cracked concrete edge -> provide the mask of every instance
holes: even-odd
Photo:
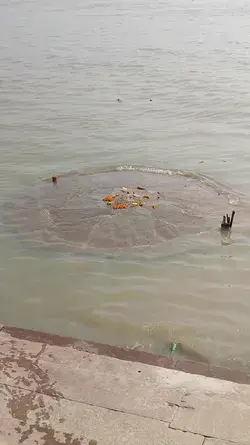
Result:
[[[245,445],[243,444],[238,442],[234,442],[221,439],[214,438],[210,436],[204,436],[204,443],[203,441],[202,445]]]
[[[45,443],[56,444],[81,445],[85,444],[92,445],[99,443],[116,443],[118,437],[124,438],[128,434],[128,443],[153,443],[156,435],[156,442],[178,444],[203,445],[203,435],[184,432],[179,430],[169,429],[168,424],[155,419],[149,419],[129,413],[63,399],[59,402],[54,399],[52,400],[45,394],[40,395],[24,389],[13,389],[6,385],[0,394],[4,409],[1,414],[6,413],[6,406],[12,416],[2,415],[3,419],[1,425],[9,444],[24,443]],[[97,441],[90,438],[94,436]]]
[[[243,371],[235,370],[206,363],[184,360],[174,360],[170,357],[157,355],[143,351],[137,350],[131,350],[116,346],[81,340],[69,337],[37,331],[31,330],[5,325],[0,325],[0,332],[4,332],[15,338],[33,342],[38,342],[47,345],[66,347],[72,347],[77,350],[89,353],[111,357],[127,361],[137,362],[174,370],[181,371],[191,374],[201,375],[205,376],[233,382],[241,384],[250,384],[250,373]]]
[[[173,428],[171,425],[173,418],[169,424],[168,422],[168,427],[170,430],[177,431],[183,433],[188,433],[192,434],[197,437],[199,437],[203,440],[201,445],[204,445],[207,438],[207,436],[205,436],[202,434],[188,431],[184,429],[183,430],[178,428]],[[236,444],[231,443],[227,445],[243,445],[241,444]],[[218,440],[214,438],[212,438],[215,440]],[[176,405],[177,407],[178,409],[178,405]],[[160,422],[162,422],[161,420]],[[220,445],[219,443],[218,445]]]

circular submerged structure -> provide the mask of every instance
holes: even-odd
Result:
[[[152,246],[163,243],[180,236],[218,227],[222,216],[228,210],[228,195],[216,186],[193,177],[182,174],[156,173],[144,171],[113,171],[109,172],[90,174],[69,174],[53,179],[42,181],[30,190],[23,196],[17,197],[10,203],[6,203],[3,209],[3,221],[6,228],[20,235],[22,239],[52,246],[63,246],[67,251],[73,248],[82,249],[119,249]],[[117,203],[121,199],[127,204],[122,207],[114,206],[112,201],[115,197]],[[104,198],[111,195],[113,198],[109,200]]]

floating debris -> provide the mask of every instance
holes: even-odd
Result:
[[[109,203],[113,201],[116,197],[116,195],[111,195],[113,194],[109,195],[104,198],[103,197],[103,201],[105,201]]]
[[[232,211],[231,218],[230,218],[228,214],[224,215],[222,221],[221,226],[221,230],[223,231],[227,231],[231,229],[232,227],[233,222],[235,214],[235,211]]]
[[[144,250],[146,246],[161,246],[168,241],[192,234],[200,234],[207,230],[214,230],[214,219],[220,229],[222,218],[222,208],[228,209],[228,189],[223,190],[219,197],[217,193],[222,185],[208,186],[198,179],[191,180],[180,175],[156,174],[150,172],[118,171],[96,173],[89,175],[73,173],[56,175],[58,180],[57,184],[53,184],[51,175],[48,180],[37,182],[25,191],[21,190],[10,200],[6,199],[1,204],[1,223],[6,231],[17,237],[29,248],[52,248],[56,251],[78,253],[83,251],[104,252],[119,248],[127,250],[138,246]],[[241,217],[247,220],[250,212],[249,207],[242,207],[240,200],[237,204],[241,211]],[[112,206],[125,202],[127,207],[115,210]],[[223,241],[227,242],[230,230],[222,233]],[[102,201],[107,195],[111,195],[111,201]],[[139,190],[136,186],[141,186],[147,190]],[[122,192],[122,187],[127,188],[128,192]],[[142,197],[149,194],[149,200]],[[232,199],[236,196],[232,191]],[[230,216],[233,209],[231,206]]]
[[[230,223],[230,229],[232,226],[235,214],[235,211],[232,211],[232,213]]]
[[[145,187],[137,186],[136,189],[125,187],[121,187],[120,192],[115,194],[115,193],[110,194],[103,198],[103,201],[107,203],[107,205],[111,205],[114,210],[126,209],[129,207],[145,207],[143,206],[155,208],[156,206],[155,204],[157,199],[159,199],[159,192],[151,193],[136,193],[137,190],[145,192]]]
[[[172,343],[171,341],[170,348],[170,352],[172,353],[176,351],[178,346],[178,343],[174,341]]]
[[[123,203],[117,203],[113,205],[113,209],[123,209],[127,208],[127,204],[125,202]]]

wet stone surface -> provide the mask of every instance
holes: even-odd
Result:
[[[115,445],[120,442],[126,445],[153,445],[151,443],[177,445],[222,445],[230,443],[241,444],[248,444],[250,439],[249,419],[250,405],[250,387],[233,383],[180,372],[173,369],[164,369],[169,363],[160,360],[158,356],[143,355],[143,359],[149,358],[148,362],[159,366],[154,366],[139,362],[140,354],[136,351],[130,351],[132,361],[127,361],[126,352],[112,346],[95,344],[57,336],[8,327],[3,327],[0,333],[0,444],[15,445],[19,444],[30,445]],[[204,369],[197,364],[197,371]],[[195,372],[195,363],[191,371]],[[223,373],[220,368],[220,379]],[[235,418],[232,423],[232,412]],[[219,371],[217,366],[213,372]]]

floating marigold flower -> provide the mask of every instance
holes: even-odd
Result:
[[[115,199],[116,195],[111,195],[113,194],[109,195],[104,198],[103,197],[103,201],[107,202],[111,202]]]
[[[123,209],[127,208],[127,204],[125,203],[116,203],[118,204],[114,204],[113,209],[116,209],[114,210],[119,209]]]

